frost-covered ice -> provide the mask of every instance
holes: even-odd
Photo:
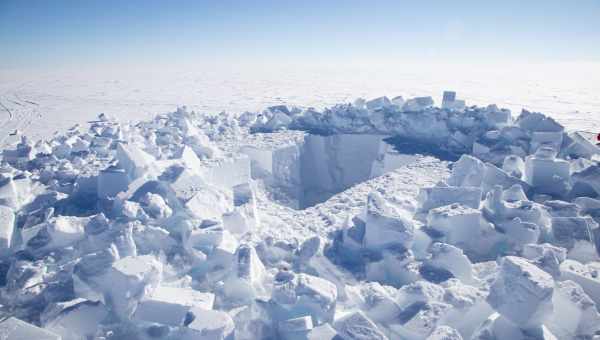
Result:
[[[79,126],[45,140],[33,141],[25,137],[4,150],[0,172],[1,314],[0,337],[52,339],[502,339],[592,339],[600,334],[600,185],[599,147],[543,114],[525,111],[514,118],[506,108],[468,106],[451,91],[444,93],[442,108],[436,107],[431,96],[360,99],[351,104],[339,104],[321,111],[280,105],[238,115],[203,115],[184,108],[134,123],[124,123],[102,114],[86,128]]]

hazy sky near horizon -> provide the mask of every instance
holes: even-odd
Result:
[[[454,1],[340,1],[334,0],[308,1],[267,0],[245,1],[196,1],[112,0],[100,1],[78,0],[0,0],[0,68],[42,68],[73,65],[210,62],[268,62],[287,61],[308,63],[380,60],[490,62],[513,61],[517,62],[600,61],[600,0],[562,1],[558,0]]]

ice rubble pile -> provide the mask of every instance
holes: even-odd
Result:
[[[524,111],[514,122],[508,110],[468,107],[448,91],[441,108],[434,108],[432,98],[357,100],[354,104],[340,105],[321,112],[276,106],[257,114],[202,116],[182,109],[136,125],[121,124],[103,115],[86,130],[76,127],[50,141],[33,143],[25,138],[14,148],[3,152],[0,191],[1,310],[0,335],[7,338],[58,339],[320,339],[590,339],[600,337],[600,199],[599,149],[576,133],[569,134],[549,117]],[[400,207],[374,190],[361,213],[347,216],[344,227],[329,238],[319,234],[296,243],[251,237],[259,228],[266,228],[256,201],[265,170],[276,172],[280,182],[296,178],[289,165],[307,157],[293,151],[274,161],[274,152],[296,146],[288,143],[298,136],[286,129],[331,134],[363,134],[388,135],[437,146],[462,154],[446,181],[422,190],[414,203]],[[250,150],[241,140],[252,140],[258,131],[270,132],[281,146]]]

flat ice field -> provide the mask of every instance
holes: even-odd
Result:
[[[356,97],[373,98],[384,95],[395,97],[431,96],[439,103],[442,90],[453,89],[467,100],[467,105],[487,105],[492,103],[511,110],[517,116],[522,108],[542,112],[556,119],[569,130],[600,132],[600,64],[555,64],[512,65],[397,65],[366,68],[359,65],[306,67],[296,65],[210,66],[158,66],[141,69],[128,68],[64,71],[59,70],[41,73],[34,71],[0,71],[0,142],[14,142],[15,138],[5,138],[17,128],[32,138],[47,137],[56,131],[63,131],[75,124],[94,119],[100,113],[105,113],[124,121],[137,120],[173,110],[177,106],[186,105],[189,109],[204,113],[259,111],[269,106],[280,104],[295,105],[320,109],[339,103],[352,102]]]
[[[355,67],[328,69],[271,68],[264,70],[170,70],[79,73],[36,76],[3,72],[0,84],[0,108],[3,112],[0,172],[0,339],[206,340],[263,339],[304,340],[405,339],[409,340],[600,339],[600,149],[588,137],[600,128],[598,68],[537,66],[524,68],[482,69],[474,66],[365,70]]]

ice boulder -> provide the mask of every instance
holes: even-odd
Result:
[[[188,168],[192,170],[199,170],[202,165],[201,161],[198,157],[194,150],[190,147],[188,146],[184,146],[181,151],[180,160],[183,166]]]
[[[346,286],[347,295],[354,298],[351,298],[368,317],[372,320],[379,323],[387,323],[396,317],[396,316],[400,311],[400,305],[395,301],[395,291],[394,287],[384,286],[377,282],[370,282],[359,286]]]
[[[202,228],[201,227],[195,228],[188,232],[184,238],[184,247],[187,249],[196,249],[210,256],[209,261],[204,264],[212,267],[217,266],[228,268],[233,262],[234,253],[238,247],[238,243],[237,239],[220,225],[213,225],[213,226]]]
[[[580,263],[574,260],[567,259],[560,265],[561,279],[564,280],[571,280],[579,284],[586,294],[595,302],[596,306],[600,306],[600,268]]]
[[[537,131],[546,132],[561,132],[565,129],[552,118],[536,112],[530,112],[526,110],[522,110],[522,112],[517,119],[515,123],[521,128],[528,131],[533,132]]]
[[[115,197],[119,192],[126,191],[128,187],[130,180],[126,170],[116,166],[111,166],[103,170],[101,170],[97,178],[97,185],[98,189],[97,192],[98,198],[102,199],[111,197]]]
[[[425,213],[431,209],[455,203],[475,209],[479,208],[482,193],[481,188],[471,187],[438,186],[437,186],[420,189],[418,197],[419,211]]]
[[[10,248],[12,244],[12,239],[14,231],[15,223],[15,215],[12,209],[6,206],[0,205],[0,252],[3,252]]]
[[[552,313],[553,309],[552,297],[554,290],[554,282],[551,275],[543,271],[523,258],[512,256],[508,256],[503,258],[500,269],[500,273],[490,288],[490,293],[487,300],[490,305],[503,316],[515,324],[523,328],[534,328],[539,326],[543,323],[544,319]]]
[[[546,243],[542,244],[537,244],[533,243],[531,244],[527,244],[523,247],[522,254],[523,257],[529,260],[543,270],[552,275],[555,279],[560,277],[560,265],[566,258],[567,254],[566,249],[554,246]]]
[[[118,143],[117,146],[116,158],[120,167],[125,170],[131,181],[141,176],[152,167],[155,160],[151,155],[145,152],[136,146],[131,144]]]
[[[568,257],[573,259],[580,260],[585,262],[598,259],[598,250],[596,249],[595,232],[598,228],[598,224],[591,217],[554,217],[552,220],[552,230],[553,242],[557,245],[566,248],[569,253]]]
[[[532,186],[537,193],[554,195],[559,196],[564,196],[570,189],[570,165],[568,161],[555,158],[555,151],[547,147],[541,147],[535,154],[527,157],[525,167],[525,181]]]
[[[265,274],[265,267],[258,256],[254,247],[246,244],[243,244],[238,247],[234,256],[234,261],[231,272],[224,282],[223,289],[226,296],[230,299],[241,301],[251,301],[260,296],[265,294],[264,284]]]
[[[301,317],[285,320],[278,323],[278,332],[280,337],[285,340],[304,340],[308,339],[308,334],[313,328],[312,320],[310,316]]]
[[[508,189],[515,185],[519,185],[526,194],[530,189],[530,185],[519,177],[516,177],[511,175],[502,169],[499,168],[492,164],[488,163],[485,166],[486,168],[484,172],[483,179],[483,194],[485,194],[492,190],[495,186],[499,186],[503,189]]]
[[[453,278],[440,284],[444,287],[445,292],[442,301],[454,307],[448,311],[444,317],[444,323],[459,331],[461,335],[469,339],[477,327],[477,326],[483,322],[487,317],[493,313],[493,310],[486,301],[487,291],[487,287],[484,288],[479,285],[471,285],[465,284],[458,280]]]
[[[404,308],[395,321],[395,323],[390,324],[389,327],[396,336],[394,338],[405,339],[421,339],[428,336],[439,326],[443,325],[444,319],[451,306],[445,303],[439,302],[431,302],[427,303],[415,303]]]
[[[142,321],[158,323],[175,327],[182,326],[190,310],[196,307],[200,309],[209,310],[213,308],[215,296],[211,293],[203,293],[190,288],[183,288],[163,286],[159,286],[149,295],[144,297],[139,303],[133,315],[133,319]]]
[[[91,301],[79,298],[74,300],[64,302],[60,302],[49,305],[44,311],[41,317],[41,321],[45,329],[61,336],[63,340],[76,340],[94,337],[99,325],[109,314],[108,310],[101,301]]]
[[[588,167],[580,171],[573,173],[571,178],[573,185],[573,191],[572,196],[576,195],[581,196],[589,196],[591,197],[600,196],[600,165],[596,164]]]
[[[180,333],[177,339],[186,340],[234,340],[235,325],[231,317],[225,312],[213,310],[208,310],[196,307],[189,310],[189,317],[184,328],[180,328]]]
[[[404,98],[401,96],[397,96],[393,98],[392,99],[391,101],[393,105],[395,105],[398,109],[402,108],[405,102]]]
[[[120,318],[127,319],[132,315],[141,299],[152,292],[157,287],[161,280],[162,276],[162,264],[151,255],[144,255],[135,257],[131,256],[122,258],[112,264],[111,268],[103,274],[93,280],[104,291],[104,298],[111,310]]]
[[[502,165],[502,169],[510,176],[520,179],[522,178],[525,172],[525,164],[522,158],[516,155],[508,155],[504,160]]]
[[[213,186],[205,185],[207,186],[198,187],[193,197],[185,203],[185,207],[194,218],[196,218],[207,221],[216,222],[221,221],[223,214],[233,211],[233,193],[229,190],[223,190]]]
[[[333,325],[336,330],[343,339],[354,340],[370,339],[371,340],[387,340],[388,338],[362,311],[356,311],[337,319]]]
[[[521,220],[518,216],[513,218],[496,224],[496,229],[507,236],[507,242],[511,250],[521,251],[526,244],[533,243],[537,243],[541,234],[541,229],[537,224]]]
[[[307,334],[307,340],[339,340],[341,339],[337,332],[330,324],[327,323],[322,325],[315,327]]]
[[[432,209],[428,212],[427,219],[427,224],[429,227],[445,236],[446,242],[454,245],[463,246],[471,243],[476,236],[480,234],[483,228],[483,224],[482,215],[480,210],[465,206],[456,203]]]
[[[436,242],[430,246],[431,258],[425,261],[425,264],[434,268],[438,268],[443,269],[451,273],[453,276],[466,283],[471,283],[474,281],[472,264],[468,258],[463,253],[462,249],[456,247],[445,243]]]
[[[537,131],[532,133],[530,144],[530,148],[529,153],[533,154],[541,147],[547,147],[551,148],[557,152],[559,152],[563,143],[563,137],[564,133],[562,131],[546,132],[541,131]]]
[[[582,135],[578,132],[574,132],[568,135],[570,142],[561,152],[562,155],[571,157],[572,158],[591,158],[592,156],[600,154],[600,148],[596,145],[595,145]]]
[[[487,125],[488,126],[496,128],[500,128],[506,126],[511,125],[512,121],[511,111],[507,109],[500,109],[496,104],[492,104],[487,106],[483,113],[486,121]]]
[[[456,99],[456,92],[452,91],[444,91],[443,93],[442,106],[443,109],[450,109],[454,103]]]
[[[392,104],[390,100],[386,97],[382,97],[376,98],[366,102],[366,108],[371,111],[374,111],[381,110],[388,107]]]
[[[546,324],[550,331],[560,339],[578,339],[593,338],[600,330],[600,315],[596,309],[596,305],[576,282],[568,280],[567,281],[557,282],[553,299],[553,303],[555,307],[554,312],[547,319]]]
[[[462,340],[463,338],[459,332],[451,327],[447,326],[439,326],[425,339],[428,340]]]
[[[464,154],[458,161],[453,164],[452,172],[450,176],[447,180],[448,186],[479,187],[482,185],[483,177],[485,170],[485,164],[480,160],[472,156]]]
[[[220,187],[230,189],[236,186],[249,183],[251,176],[251,162],[249,157],[243,153],[229,158],[223,158],[207,160],[202,163],[203,167],[199,170],[202,177],[207,183]]]
[[[13,340],[27,340],[31,339],[40,340],[61,340],[61,336],[52,332],[25,322],[13,317],[10,317],[0,321],[0,338]]]
[[[432,106],[433,106],[434,102],[432,98],[430,97],[417,97],[409,99],[405,102],[405,103],[402,109],[405,112],[417,112],[422,111]]]
[[[412,220],[409,214],[398,210],[388,202],[377,192],[371,192],[368,197],[366,211],[366,226],[364,240],[364,245],[369,249],[378,250],[395,245],[403,247],[407,249],[411,246],[414,236],[414,228]]]
[[[162,219],[170,217],[173,211],[167,204],[162,196],[157,194],[148,192],[141,200],[142,206],[147,215],[153,218],[158,219]]]
[[[281,320],[303,316],[310,314],[315,325],[333,321],[337,297],[337,287],[332,283],[324,279],[306,274],[296,274],[286,271],[280,271],[275,277],[273,285],[272,300],[276,303],[277,307],[273,312],[274,319]]]
[[[42,249],[45,251],[57,249],[69,246],[83,239],[85,235],[85,227],[89,221],[89,218],[85,218],[72,216],[57,216],[44,224],[32,229],[31,231],[39,230],[37,234],[33,234],[28,231],[22,231],[23,241],[30,249]]]
[[[520,328],[505,317],[498,313],[494,313],[481,324],[471,338],[473,340],[505,339],[521,339],[558,340],[548,329],[545,325],[540,326],[532,329],[524,329]]]

